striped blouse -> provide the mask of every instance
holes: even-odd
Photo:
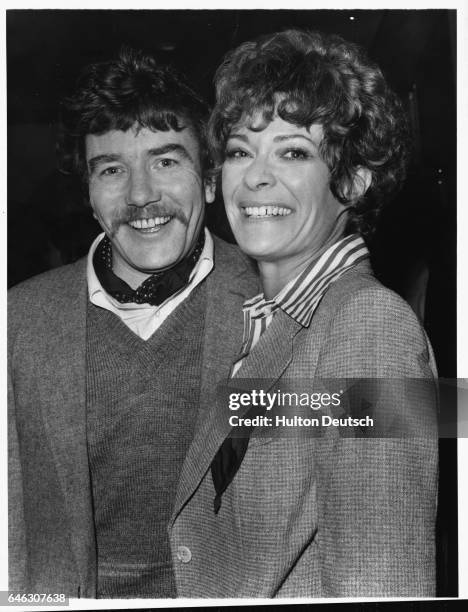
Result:
[[[264,294],[260,294],[246,301],[243,306],[244,320],[244,328],[243,343],[239,359],[234,364],[231,371],[231,376],[235,376],[239,370],[244,360],[254,347],[262,334],[271,323],[276,312],[281,309],[304,327],[308,327],[314,312],[330,284],[353,266],[369,256],[367,248],[360,234],[352,234],[335,243],[320,256],[318,260],[313,260],[297,277],[293,279],[272,299],[265,299]]]

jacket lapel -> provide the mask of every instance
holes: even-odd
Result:
[[[95,565],[93,520],[86,436],[86,315],[87,305],[86,262],[83,260],[64,271],[59,285],[51,296],[47,308],[43,339],[45,347],[43,368],[44,376],[39,392],[44,424],[51,446],[59,479],[64,495],[67,513],[69,518],[72,545],[82,585],[89,584]]]
[[[303,327],[281,310],[277,311],[272,322],[266,331],[261,336],[253,351],[247,356],[232,383],[236,385],[236,379],[261,379],[270,387],[277,381],[289,364],[293,355],[293,342],[296,335]]]
[[[210,464],[212,458],[226,434],[222,419],[218,418],[216,409],[218,385],[223,384],[228,380],[233,358],[241,348],[243,329],[243,316],[242,307],[245,300],[259,292],[259,282],[251,266],[241,260],[226,256],[225,248],[216,240],[215,245],[215,269],[207,280],[207,302],[199,410],[193,439],[186,456],[179,481],[171,524],[202,479]]]
[[[229,380],[231,366],[240,348],[242,340],[243,320],[242,306],[244,301],[259,291],[258,282],[247,281],[241,282],[230,274],[229,280],[220,274],[218,291],[220,296],[223,292],[222,287],[230,286],[236,287],[237,291],[224,292],[223,308],[218,309],[214,300],[210,300],[207,308],[206,331],[199,415],[193,440],[186,457],[180,479],[171,525],[208,470],[215,454],[229,433],[228,410],[225,401],[226,396],[219,389],[220,384],[225,389],[240,383],[246,384],[245,378],[268,379],[269,388],[275,383],[291,360],[293,339],[301,326],[282,312],[277,313],[275,319],[256,345],[255,350],[245,361],[236,378]],[[249,408],[245,407],[235,413],[241,417]]]
[[[293,344],[296,334],[304,327],[281,310],[279,310],[268,328],[262,335],[252,351],[243,362],[235,377],[228,381],[223,404],[218,406],[218,411],[225,415],[223,421],[227,422],[231,414],[228,409],[226,396],[228,392],[249,393],[253,390],[268,392],[272,387],[276,387],[280,379],[291,362],[293,355]],[[236,410],[235,415],[241,418],[247,415],[252,406],[246,405]],[[229,434],[230,428],[226,430],[223,439]]]

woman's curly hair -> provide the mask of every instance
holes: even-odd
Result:
[[[405,177],[409,154],[409,134],[407,120],[400,101],[388,85],[380,69],[368,59],[362,49],[336,35],[328,35],[313,31],[287,30],[244,43],[227,55],[215,74],[216,103],[209,122],[208,138],[215,166],[219,169],[224,160],[226,141],[233,127],[261,111],[264,121],[270,122],[275,115],[295,125],[309,128],[313,123],[322,125],[324,134],[320,149],[321,156],[330,170],[330,189],[338,201],[349,206],[347,233],[358,231],[366,237],[372,234],[380,208],[400,188]],[[364,196],[357,199],[350,196],[358,168],[368,168],[372,174],[371,184]]]

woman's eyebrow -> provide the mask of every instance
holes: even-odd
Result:
[[[316,147],[320,146],[319,145],[315,140],[300,133],[294,133],[296,134],[280,135],[274,137],[273,142],[277,143],[278,142],[283,142],[291,139],[295,139],[300,138],[305,140],[310,143]]]
[[[301,133],[296,133],[294,134],[280,135],[273,137],[273,142],[277,143],[299,138],[304,139],[315,147],[319,148],[319,143],[312,138],[306,136]],[[247,135],[242,134],[238,133],[232,133],[228,136],[228,140],[233,139],[238,139],[244,142],[248,143],[249,139]]]
[[[248,142],[249,140],[248,136],[247,136],[243,134],[236,133],[232,133],[228,135],[228,140],[234,138],[239,139],[245,142]]]

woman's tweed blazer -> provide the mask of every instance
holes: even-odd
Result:
[[[213,511],[214,488],[209,466],[226,433],[223,428],[225,409],[212,397],[187,459],[169,531],[176,560],[178,547],[190,549],[190,557],[181,553],[175,567],[179,595],[187,597],[302,597],[433,596],[435,592],[435,529],[437,474],[437,437],[434,429],[435,405],[415,406],[415,415],[398,414],[400,407],[395,405],[395,413],[403,425],[407,416],[413,431],[424,431],[421,437],[392,439],[344,439],[334,435],[324,439],[252,438],[239,470],[224,493],[218,514]],[[306,329],[280,310],[238,373],[238,379],[269,379],[272,391],[285,379],[335,378],[426,378],[433,399],[435,366],[428,340],[414,313],[400,297],[383,287],[373,276],[366,261],[352,268],[329,287]],[[213,365],[222,356],[213,352]]]

